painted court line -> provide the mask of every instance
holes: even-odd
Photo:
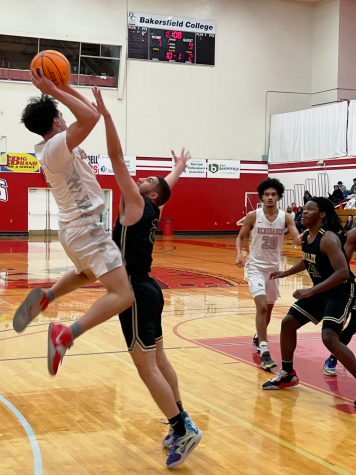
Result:
[[[191,399],[196,401],[237,422],[244,427],[257,433],[307,458],[332,471],[341,475],[351,475],[350,473],[345,471],[338,467],[329,463],[322,459],[294,446],[291,444],[267,432],[237,416],[226,411],[221,408],[180,388],[180,392],[181,392]],[[107,355],[129,367],[137,370],[134,364],[124,360],[111,353],[104,353]],[[82,338],[81,341],[100,351],[105,352],[104,349]],[[137,372],[134,377],[139,378]]]
[[[43,475],[42,457],[38,441],[29,423],[16,407],[5,398],[0,395],[0,400],[17,418],[22,425],[29,439],[31,446],[33,454],[34,462],[34,475]]]

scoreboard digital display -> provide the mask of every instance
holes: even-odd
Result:
[[[185,31],[179,31],[156,28],[149,28],[129,25],[128,30],[128,58],[135,59],[180,63],[204,65],[209,65],[213,66],[215,63],[215,34],[209,33],[201,33]]]

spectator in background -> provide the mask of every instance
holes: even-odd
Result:
[[[353,217],[352,215],[348,215],[346,224],[345,224],[344,228],[344,232],[346,233],[352,229],[354,223],[353,221]]]
[[[329,199],[335,203],[339,203],[338,202],[343,200],[344,198],[342,191],[340,190],[338,185],[334,185],[334,190],[332,194],[328,193],[329,195]]]
[[[352,228],[356,228],[356,216],[353,216],[353,224]]]
[[[312,197],[310,193],[308,193],[310,192],[306,190],[304,193],[304,205],[310,200],[311,200]]]
[[[292,215],[293,220],[295,220],[295,213],[293,211],[291,206],[288,206],[286,212],[287,213]],[[285,236],[289,233],[288,228],[286,228],[285,231],[284,236]]]
[[[341,190],[343,194],[347,192],[346,187],[341,180],[340,182],[339,180],[338,185],[339,189]]]
[[[297,211],[298,207],[297,209],[296,203],[292,203],[292,210],[295,214],[296,216]]]
[[[302,207],[298,207],[295,219],[296,225],[297,228],[299,233],[301,234],[305,228],[302,225],[301,221],[302,217],[303,209]]]
[[[356,193],[356,178],[353,179],[353,184],[350,190],[351,194],[352,194]]]

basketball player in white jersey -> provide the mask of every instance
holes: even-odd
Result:
[[[39,74],[32,68],[31,81],[44,95],[31,99],[22,114],[22,121],[28,130],[43,137],[43,141],[35,147],[36,155],[40,162],[59,209],[59,239],[68,256],[75,265],[75,269],[67,272],[52,288],[45,292],[39,288],[33,289],[15,313],[13,325],[17,332],[23,331],[30,322],[54,300],[78,288],[99,280],[107,290],[107,294],[98,299],[86,313],[69,327],[54,323],[49,324],[48,343],[48,369],[51,375],[55,375],[67,349],[73,344],[73,340],[86,331],[130,307],[134,301],[133,295],[119,249],[105,230],[99,216],[105,207],[102,191],[90,166],[85,152],[78,147],[89,134],[99,120],[100,115],[90,102],[68,85],[59,90],[49,79],[46,79],[40,67]],[[70,109],[76,119],[68,128],[54,98]]]
[[[244,261],[241,253],[245,237],[250,234],[249,252],[245,268],[245,276],[248,281],[250,291],[254,299],[256,307],[256,334],[253,340],[253,344],[260,353],[262,368],[267,370],[277,365],[271,358],[267,343],[267,327],[270,321],[273,307],[279,296],[279,285],[278,280],[270,280],[270,273],[279,270],[281,259],[281,251],[286,227],[294,240],[300,237],[292,216],[279,209],[276,203],[283,197],[284,187],[280,180],[268,178],[258,184],[257,191],[264,207],[248,213],[245,219],[236,241],[237,256],[236,263],[239,267],[244,267]]]

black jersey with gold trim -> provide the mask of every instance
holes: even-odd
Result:
[[[312,280],[314,285],[316,285],[328,279],[335,271],[333,268],[327,255],[321,252],[320,247],[321,240],[326,231],[325,229],[321,228],[312,243],[308,244],[307,239],[309,235],[309,230],[306,231],[303,236],[302,247],[302,257],[307,271]],[[349,281],[354,282],[354,276],[350,269],[348,262],[347,263],[349,270]],[[342,251],[347,261],[343,246]]]
[[[128,275],[141,275],[149,273],[151,269],[153,246],[155,239],[155,234],[158,228],[160,212],[158,208],[154,205],[150,199],[143,197],[145,204],[143,215],[137,223],[131,226],[123,226],[120,222],[119,215],[114,228],[113,239],[121,251]]]

